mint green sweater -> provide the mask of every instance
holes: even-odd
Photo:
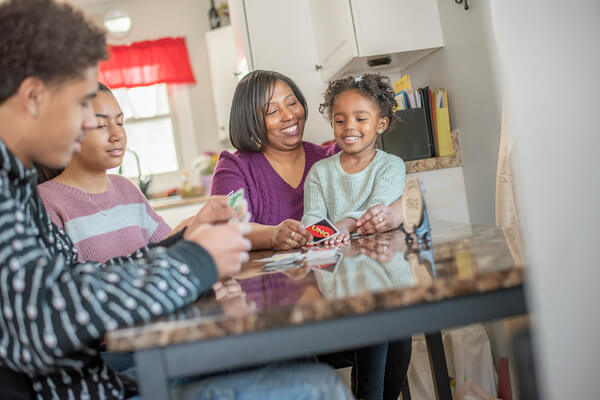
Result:
[[[389,205],[402,195],[405,183],[405,166],[401,158],[378,149],[374,158],[366,168],[356,174],[349,174],[344,171],[340,162],[341,152],[315,163],[308,174],[304,187],[304,214],[301,222],[307,226],[327,217],[333,224],[346,217],[357,219],[361,216],[371,207],[377,204]]]

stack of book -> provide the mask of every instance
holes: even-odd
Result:
[[[422,158],[449,156],[453,154],[448,105],[448,96],[445,89],[432,89],[428,87],[413,89],[410,80],[408,73],[394,84],[394,89],[398,106],[396,113],[398,121],[396,126],[382,138],[384,150],[397,154],[407,161]]]

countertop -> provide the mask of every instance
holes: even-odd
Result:
[[[154,210],[159,210],[171,208],[184,206],[194,204],[202,203],[206,202],[209,198],[209,196],[203,195],[184,197],[177,195],[178,196],[161,197],[153,198],[149,200],[151,205]]]
[[[295,269],[273,272],[264,272],[264,263],[257,260],[273,255],[272,251],[253,252],[249,261],[231,283],[242,291],[243,295],[227,296],[217,302],[212,290],[195,303],[176,314],[147,324],[110,332],[106,335],[108,349],[112,351],[129,351],[259,331],[403,307],[510,288],[523,284],[525,262],[516,239],[518,232],[491,226],[478,226],[436,223],[432,235],[432,245],[407,245],[405,236],[400,230],[354,239],[340,250],[343,256],[338,264],[327,269],[310,267],[305,264]]]
[[[462,165],[462,158],[459,139],[459,135],[457,130],[451,131],[451,137],[453,150],[453,154],[450,156],[438,157],[422,159],[419,160],[405,161],[406,171],[408,173],[422,172],[446,168],[458,167]]]

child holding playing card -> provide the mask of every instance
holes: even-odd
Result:
[[[330,82],[319,110],[328,116],[332,124],[335,140],[342,151],[315,163],[308,174],[304,185],[304,213],[302,221],[310,232],[315,224],[320,230],[327,231],[329,221],[333,222],[339,233],[324,241],[327,245],[339,244],[349,240],[350,233],[357,232],[357,222],[373,205],[380,204],[388,206],[402,196],[405,184],[405,167],[402,159],[375,148],[377,136],[383,134],[393,120],[396,103],[393,90],[387,77],[377,74],[365,74],[357,78],[349,77]],[[411,353],[411,340],[407,339],[367,347],[352,351],[353,392],[358,398],[397,399],[405,380]],[[411,231],[419,223],[405,220],[403,225]]]
[[[339,244],[349,240],[349,235],[357,231],[357,220],[371,207],[377,204],[389,205],[402,196],[405,183],[405,168],[403,159],[375,148],[377,136],[383,134],[393,120],[396,103],[393,90],[387,77],[377,74],[365,74],[356,78],[348,77],[330,82],[325,95],[325,101],[320,106],[319,111],[327,115],[331,122],[334,132],[335,141],[342,151],[330,157],[315,163],[307,176],[304,188],[304,214],[302,221],[307,227],[325,218],[334,223],[340,234],[325,241],[326,244]]]

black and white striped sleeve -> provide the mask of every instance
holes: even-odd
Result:
[[[140,258],[98,268],[98,264],[90,263],[70,265],[62,252],[46,247],[36,235],[36,227],[31,225],[31,216],[26,216],[13,199],[0,193],[0,301],[2,308],[0,315],[0,363],[12,369],[32,374],[48,372],[69,363],[79,363],[66,357],[73,352],[90,352],[107,331],[130,325],[172,312],[193,301],[216,281],[217,273],[212,258],[203,248],[194,243],[181,240],[168,248],[158,247],[151,249]],[[68,365],[75,368],[80,365]]]

